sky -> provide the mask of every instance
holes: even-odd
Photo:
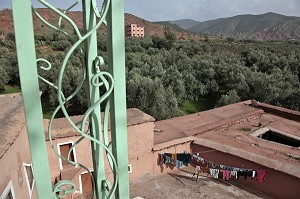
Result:
[[[198,21],[204,21],[218,18],[229,17],[242,14],[262,14],[268,12],[273,12],[290,16],[300,16],[300,0],[124,0],[125,6],[125,12],[129,13],[150,21],[178,20],[179,19],[192,19]],[[65,8],[77,0],[48,0],[48,2],[60,8]],[[0,9],[10,7],[10,0],[0,0]],[[37,0],[33,0],[35,6],[41,7]],[[80,10],[79,6],[74,9],[76,10]],[[101,3],[103,1],[99,0],[97,1]]]

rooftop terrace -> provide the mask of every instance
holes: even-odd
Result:
[[[275,110],[275,114],[270,111],[266,112],[262,109],[266,104],[258,104],[258,107],[251,107],[251,101],[247,101],[238,103],[207,111],[161,121],[155,122],[155,128],[160,130],[155,133],[155,143],[154,150],[162,149],[165,142],[176,144],[192,141],[197,144],[212,148],[230,154],[247,159],[265,166],[300,178],[300,147],[290,146],[270,140],[263,139],[253,135],[253,132],[263,128],[276,129],[276,131],[294,138],[300,140],[300,134],[299,112],[283,109],[284,117],[279,114]],[[288,118],[290,114],[291,119]]]

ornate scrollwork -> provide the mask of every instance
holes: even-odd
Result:
[[[108,139],[108,131],[109,101],[109,97],[113,90],[114,86],[114,80],[111,74],[107,72],[101,71],[100,66],[104,64],[104,59],[100,56],[95,57],[94,65],[96,73],[95,73],[90,82],[93,87],[101,87],[105,92],[94,104],[87,109],[80,122],[74,123],[67,111],[66,105],[73,97],[77,95],[82,88],[85,81],[87,81],[86,74],[86,70],[84,69],[81,79],[74,92],[68,96],[65,96],[62,88],[62,84],[64,77],[64,75],[69,59],[76,49],[80,51],[84,56],[85,53],[83,49],[79,46],[94,33],[95,33],[101,24],[107,25],[105,19],[110,4],[110,0],[104,0],[100,12],[98,9],[96,0],[91,1],[94,14],[98,19],[96,25],[83,35],[75,23],[67,14],[68,11],[78,4],[80,0],[77,1],[64,11],[59,10],[44,0],[37,0],[58,15],[59,17],[57,25],[53,25],[41,16],[36,9],[32,6],[33,11],[37,17],[49,27],[66,35],[73,41],[73,46],[68,50],[64,59],[60,67],[58,79],[56,84],[47,80],[41,76],[38,77],[47,84],[57,90],[57,95],[59,104],[55,109],[51,117],[48,128],[49,140],[53,150],[58,157],[71,164],[82,168],[88,172],[91,176],[93,184],[93,190],[95,190],[95,182],[96,180],[92,174],[86,166],[78,162],[73,161],[69,158],[71,153],[82,140],[87,139],[100,146],[105,150],[112,170],[114,175],[114,182],[111,186],[108,180],[104,180],[101,182],[103,189],[108,190],[107,197],[110,198],[114,195],[117,185],[118,175],[118,166],[115,158],[110,149],[110,143]],[[72,128],[81,135],[81,138],[77,141],[74,144],[69,150],[67,158],[61,156],[55,148],[52,139],[52,129],[53,121],[59,110],[62,111],[66,119]],[[105,102],[105,106],[103,128],[103,136],[104,140],[103,143],[96,139],[90,132],[90,125],[87,120],[97,106]],[[76,188],[74,182],[62,180],[57,183],[54,187],[53,193],[55,194],[57,198],[61,198],[75,191]],[[36,60],[38,64],[42,62],[47,65],[47,67],[43,66],[39,67],[43,70],[51,70],[52,68],[51,62],[45,59],[41,58]],[[62,22],[63,20],[70,24],[74,31],[75,36],[71,35],[67,31],[63,29]]]
[[[62,198],[69,194],[69,193],[73,193],[75,191],[76,187],[74,183],[70,181],[64,180],[62,180],[60,181],[54,185],[54,187],[53,192],[57,194],[55,195],[59,198]]]

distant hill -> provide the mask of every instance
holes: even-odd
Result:
[[[177,25],[183,29],[187,30],[188,29],[200,23],[201,22],[190,19],[180,19],[182,20],[168,21],[168,22],[172,24],[176,24]]]
[[[279,40],[296,39],[300,39],[300,17],[296,17],[286,16],[270,12],[265,14],[259,15],[240,15],[228,18],[224,18],[202,22],[201,22],[187,30],[196,33],[206,34],[214,36],[229,37],[233,37],[241,39],[247,39],[270,40]]]
[[[136,24],[139,26],[145,27],[145,36],[155,36],[164,37],[164,27],[167,24],[159,23],[154,23],[138,17],[131,14],[125,13],[125,25]],[[9,32],[13,32],[14,30],[13,26],[12,11],[9,9],[0,10],[0,34],[4,33],[5,34]],[[48,9],[44,8],[38,8],[38,13],[52,24],[56,25],[58,21],[58,15]],[[49,28],[43,23],[33,14],[34,28],[36,34],[42,34],[49,31]],[[68,15],[75,23],[81,30],[83,27],[82,12],[78,11],[69,11]],[[174,24],[172,28],[175,33],[179,39],[186,40],[189,36],[186,31],[175,25]],[[71,27],[69,23],[64,23],[64,28],[71,31]],[[203,38],[197,35],[190,35],[196,40],[202,40]],[[105,31],[103,25],[100,29],[100,31]]]
[[[133,23],[137,24],[140,26],[144,26],[145,28],[145,34],[148,35],[154,35],[161,36],[161,38],[164,34],[164,30],[163,26],[156,24],[127,13],[125,15],[125,25],[129,25]],[[2,9],[4,10],[0,10],[0,31],[5,32],[3,33],[9,32],[13,32],[13,26],[12,11],[9,9]],[[58,18],[58,17],[55,13],[48,9],[43,8],[39,8],[37,9],[40,15],[53,24],[57,24]],[[68,12],[68,16],[76,23],[79,28],[83,28],[82,12],[78,11],[71,11],[73,12]],[[38,34],[43,32],[45,28],[46,29],[47,29],[45,24],[40,21],[35,15],[33,15],[35,32]],[[68,23],[65,23],[66,27],[70,27]],[[104,30],[102,26],[102,31]]]
[[[153,22],[159,25],[166,26],[171,28],[176,31],[181,32],[186,32],[188,31],[175,24],[173,24],[167,21],[160,21],[156,22]]]

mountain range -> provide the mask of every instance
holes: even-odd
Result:
[[[169,21],[170,23],[175,24],[189,32],[201,34],[205,34],[213,36],[222,37],[232,37],[240,39],[274,40],[300,39],[300,17],[286,16],[270,12],[265,14],[257,15],[240,15],[227,18],[222,18],[201,22],[196,21],[187,19],[174,21]]]
[[[125,25],[136,24],[145,27],[145,35],[151,36],[155,35],[160,37],[164,37],[164,31],[166,26],[171,28],[177,36],[177,38],[185,40],[192,38],[199,41],[204,39],[204,35],[212,36],[212,38],[219,37],[231,37],[239,39],[271,40],[296,40],[300,39],[300,17],[286,16],[270,12],[259,15],[240,15],[227,18],[223,18],[201,22],[189,19],[184,19],[173,21],[169,21],[151,22],[133,15],[125,13]],[[1,33],[13,32],[13,26],[12,11],[9,9],[0,10],[0,29]],[[58,20],[58,16],[48,9],[40,8],[36,10],[42,16],[53,24],[57,24]],[[72,12],[68,12],[68,16],[81,28],[83,27],[82,12],[76,11]],[[33,19],[35,31],[38,34],[43,34],[43,32],[48,31],[44,24],[34,15]],[[70,25],[66,23],[66,28],[70,27]],[[103,26],[100,31],[104,31]]]

